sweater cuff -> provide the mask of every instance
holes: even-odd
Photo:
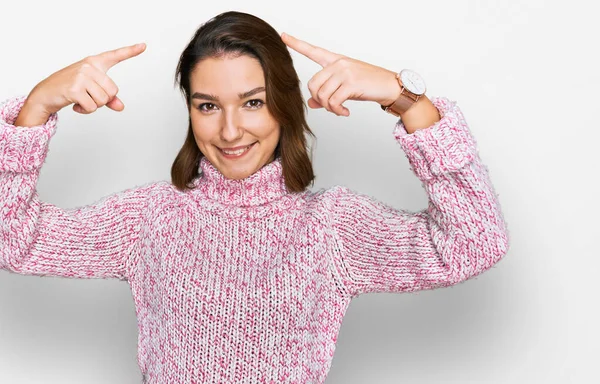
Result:
[[[407,132],[401,120],[397,122],[393,132],[395,138],[402,148],[411,166],[411,169],[420,180],[427,181],[438,175],[459,170],[473,160],[477,155],[476,141],[471,133],[462,113],[456,103],[444,97],[432,97],[431,102],[439,111],[441,119],[429,127],[418,130],[411,134]]]
[[[18,96],[5,100],[0,106],[0,172],[7,172],[26,173],[39,169],[44,163],[48,150],[48,145],[50,138],[55,134],[58,119],[57,112],[51,115],[46,123],[31,127],[21,127],[13,125],[25,103],[27,96]]]

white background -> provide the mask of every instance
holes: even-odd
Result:
[[[154,180],[170,180],[170,167],[186,135],[187,119],[184,101],[173,82],[178,56],[201,23],[225,10],[241,10],[263,18],[279,32],[285,31],[313,44],[393,70],[413,68],[426,79],[429,96],[446,96],[458,102],[478,142],[480,155],[488,167],[510,229],[511,247],[505,259],[483,275],[455,287],[412,294],[367,294],[353,300],[344,321],[327,383],[600,383],[596,366],[600,357],[600,324],[598,288],[600,222],[598,142],[600,138],[597,114],[599,75],[597,6],[581,1],[405,1],[349,2],[175,1],[161,2],[110,0],[98,2],[58,1],[1,2],[0,99],[26,94],[44,77],[86,56],[138,42],[148,43],[144,54],[120,64],[107,72],[119,87],[125,110],[119,114],[105,107],[90,115],[79,115],[68,107],[59,112],[59,126],[37,184],[41,199],[65,208],[89,204],[103,196]],[[138,383],[140,375],[136,362],[137,329],[133,302],[127,282],[23,276],[0,271],[0,383]],[[397,118],[382,112],[376,103],[349,101],[350,118],[338,117],[324,110],[309,110],[308,121],[317,136],[313,159],[317,177],[314,189],[342,184],[400,208],[418,210],[427,207],[427,196],[391,133]],[[308,99],[307,81],[321,68],[297,52],[291,52]]]

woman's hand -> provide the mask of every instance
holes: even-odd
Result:
[[[309,80],[308,85],[311,95],[307,105],[312,108],[325,108],[336,115],[349,116],[349,110],[342,105],[345,100],[352,100],[373,101],[386,106],[390,105],[400,97],[401,89],[395,72],[317,47],[287,34],[283,33],[281,37],[284,43],[289,47],[321,65],[323,69],[318,72]],[[440,120],[439,111],[424,94],[415,104],[400,116],[406,130],[410,134],[417,130],[429,127]]]
[[[373,101],[383,105],[391,104],[400,97],[401,88],[396,78],[396,73],[386,69],[339,54],[334,53],[308,43],[287,34],[283,33],[282,40],[288,46],[324,67],[312,77],[307,84],[312,97],[308,101],[308,105],[312,108],[324,108],[337,115],[349,116],[349,110],[342,105],[345,100]]]
[[[29,94],[24,107],[44,114],[48,116],[73,103],[73,111],[88,115],[104,105],[116,111],[122,111],[124,106],[121,100],[117,97],[118,87],[106,73],[113,66],[123,61],[138,55],[144,51],[146,47],[144,43],[136,45],[129,46],[87,57],[54,73],[36,85]]]

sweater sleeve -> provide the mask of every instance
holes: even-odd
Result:
[[[45,124],[33,127],[18,127],[13,125],[25,101],[25,95],[6,100],[0,108],[0,268],[19,274],[81,278],[113,278],[127,279],[139,252],[138,242],[143,214],[152,183],[103,197],[93,204],[73,209],[62,209],[54,205],[40,201],[36,188],[39,172],[48,151],[48,144],[56,129],[58,118],[54,113]]]
[[[509,246],[508,229],[486,167],[479,156],[476,143],[458,106],[446,98],[432,98],[432,102],[440,112],[441,120],[427,128],[408,134],[400,119],[395,126],[394,137],[404,151],[412,171],[420,180],[428,196],[428,208],[415,212],[394,208],[371,197],[340,186],[333,187],[330,214],[335,242],[333,262],[342,290],[352,296],[372,292],[409,292],[453,285],[476,275],[490,268],[506,254]]]

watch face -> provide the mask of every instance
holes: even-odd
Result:
[[[425,83],[421,76],[415,72],[409,69],[405,69],[400,72],[400,78],[402,82],[406,89],[413,93],[417,95],[421,95],[425,93],[426,89]]]

